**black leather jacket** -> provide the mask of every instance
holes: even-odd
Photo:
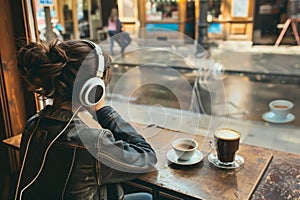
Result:
[[[64,199],[81,200],[110,200],[123,198],[123,192],[118,183],[136,178],[140,174],[153,170],[157,160],[155,153],[151,146],[145,140],[131,125],[122,119],[120,115],[109,106],[104,107],[97,111],[97,117],[102,129],[97,129],[91,128],[86,125],[76,116],[64,132],[53,144],[46,155],[44,165],[39,176],[28,188],[24,189],[34,178],[41,166],[47,147],[70,120],[73,114],[72,111],[60,109],[48,105],[44,110],[37,114],[27,121],[22,137],[21,146],[21,160],[23,160],[27,146],[28,141],[30,141],[25,159],[25,164],[21,176],[21,180],[17,195],[20,200],[20,192],[22,191],[21,200],[43,200],[47,199],[52,200]]]

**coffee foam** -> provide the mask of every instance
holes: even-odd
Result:
[[[222,129],[217,131],[216,130],[215,135],[216,137],[227,140],[232,140],[240,138],[240,134],[237,132],[233,130],[227,129]]]

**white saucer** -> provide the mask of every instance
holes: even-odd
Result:
[[[236,154],[235,157],[235,159],[233,163],[228,165],[223,164],[218,160],[217,155],[216,153],[210,153],[208,156],[208,161],[214,165],[215,166],[219,168],[228,169],[234,169],[239,167],[243,165],[244,161],[244,158],[241,156]]]
[[[197,163],[201,161],[202,161],[203,157],[203,154],[198,150],[195,151],[195,153],[190,160],[186,160],[188,161],[178,159],[178,157],[173,149],[169,151],[168,150],[167,157],[168,159],[173,163],[180,165],[192,165]]]
[[[267,112],[262,115],[262,119],[263,119],[268,122],[275,123],[288,123],[294,120],[295,118],[295,116],[293,114],[289,113],[285,119],[276,119],[275,114],[273,112],[269,111],[270,112]]]

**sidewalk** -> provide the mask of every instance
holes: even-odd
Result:
[[[261,73],[283,75],[300,75],[300,46],[281,46],[277,47],[260,45],[252,46],[250,42],[223,41],[222,42],[217,43],[217,47],[212,47],[210,51],[211,56],[213,60],[222,64],[226,70],[246,72]]]
[[[238,41],[210,41],[210,47],[207,52],[211,60],[222,65],[224,70],[228,71],[239,72],[261,73],[266,74],[287,75],[300,76],[300,46],[290,46],[280,45],[279,47],[260,45],[252,46],[252,42]],[[176,66],[182,64],[182,61],[178,60],[175,56],[166,58],[165,53],[150,55],[142,55],[138,57],[132,57],[130,52],[132,49],[130,46],[125,50],[125,54],[122,58],[118,57],[118,62],[130,64],[145,64],[149,62],[161,63],[162,64],[167,62],[170,63],[172,59],[176,59]],[[194,44],[186,44],[182,45],[178,45],[159,47],[163,50],[168,51],[193,52],[196,49]],[[107,41],[100,44],[106,50],[110,49]],[[120,49],[116,43],[115,45],[115,53],[119,55]],[[133,49],[138,48],[134,46]],[[134,40],[132,43],[135,45]]]

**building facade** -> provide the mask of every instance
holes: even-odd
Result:
[[[203,12],[207,12],[208,34],[208,38],[212,40],[218,39],[223,40],[238,40],[251,41],[255,44],[274,44],[285,22],[291,15],[290,6],[290,2],[298,0],[227,0],[204,0],[207,4],[207,8],[200,8],[200,0],[115,0],[111,1],[99,0],[54,0],[51,7],[50,15],[55,24],[59,23],[64,38],[69,39],[89,38],[95,40],[99,40],[103,39],[100,34],[104,32],[110,12],[112,7],[117,7],[119,11],[119,16],[122,22],[125,30],[129,30],[141,28],[146,30],[146,32],[138,36],[143,37],[154,37],[162,39],[172,38],[172,34],[161,31],[158,33],[152,30],[159,29],[166,29],[179,32],[194,39],[198,38],[199,13]],[[38,24],[43,22],[43,12],[45,5],[41,5],[39,1],[35,1],[36,13]],[[293,32],[289,31],[286,38],[283,42],[287,42]],[[149,30],[152,34],[146,34]]]

